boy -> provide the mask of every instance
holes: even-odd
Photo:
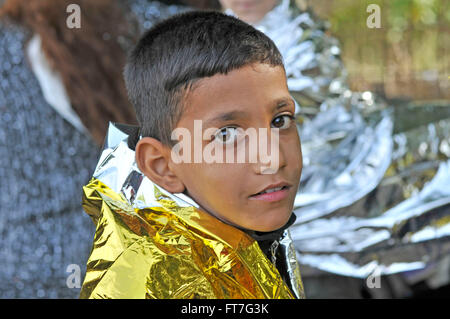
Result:
[[[106,147],[92,180],[85,188],[84,208],[98,224],[81,297],[100,298],[303,298],[303,289],[294,250],[287,229],[295,220],[292,210],[301,175],[302,161],[300,143],[294,119],[295,105],[288,91],[282,58],[274,43],[266,36],[241,20],[216,12],[190,12],[174,16],[153,27],[141,39],[131,54],[125,70],[125,79],[130,99],[136,109],[141,137],[132,152],[133,141],[120,126],[112,127],[107,139]],[[262,151],[270,145],[270,157]],[[128,138],[128,144],[113,141]],[[175,132],[182,132],[182,140]]]

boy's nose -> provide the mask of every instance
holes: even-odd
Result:
[[[258,162],[254,165],[254,169],[256,174],[275,174],[280,169],[287,165],[286,158],[283,150],[285,145],[280,145],[279,134],[279,130],[271,128],[267,130],[260,130],[258,137]]]

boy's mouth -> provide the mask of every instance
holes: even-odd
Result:
[[[277,201],[282,199],[286,197],[288,193],[288,189],[292,186],[286,182],[279,182],[281,183],[273,184],[269,185],[260,192],[252,195],[249,198],[251,199],[267,201]]]

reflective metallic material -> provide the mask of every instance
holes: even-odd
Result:
[[[276,43],[284,57],[290,90],[299,103],[298,114],[298,127],[302,143],[304,162],[301,185],[295,202],[297,221],[291,230],[300,263],[311,267],[309,272],[303,272],[304,277],[314,273],[313,268],[341,275],[364,278],[377,269],[380,275],[398,273],[430,267],[450,253],[449,237],[450,233],[450,160],[450,110],[448,106],[436,106],[427,111],[418,107],[390,106],[371,92],[351,92],[346,82],[347,75],[341,59],[338,41],[325,33],[327,27],[325,23],[298,8],[293,0],[283,0],[254,27],[264,32]]]
[[[128,133],[132,127],[111,124],[105,147],[91,181],[84,189],[83,207],[93,219],[97,226],[91,255],[87,264],[87,271],[81,294],[82,298],[278,298],[303,297],[303,289],[298,266],[288,231],[285,231],[280,241],[280,249],[286,261],[293,293],[284,282],[277,269],[263,253],[254,239],[240,230],[224,223],[200,209],[192,199],[183,194],[171,194],[140,173],[135,163],[134,152],[127,145]]]
[[[323,33],[324,23],[297,9],[293,2],[283,0],[275,13],[257,26],[274,39],[285,58],[290,89],[300,104],[298,115],[305,165],[296,206],[298,219],[292,233],[300,263],[336,274],[364,278],[377,267],[385,274],[429,267],[450,253],[449,235],[448,174],[450,123],[444,107],[433,107],[430,113],[438,115],[428,121],[423,120],[431,117],[418,108],[409,108],[400,114],[398,106],[392,110],[370,92],[357,93],[348,90],[337,40]],[[0,238],[0,298],[71,298],[79,296],[79,289],[67,287],[67,265],[75,264],[81,265],[82,275],[94,228],[80,207],[81,186],[88,182],[91,171],[98,159],[94,145],[59,116],[44,100],[39,84],[27,65],[23,50],[28,34],[22,28],[9,28],[0,23]],[[129,0],[130,8],[137,17],[143,30],[150,28],[153,23],[184,8],[169,6],[146,0]],[[123,196],[129,199],[136,195],[133,185],[140,175],[129,174],[129,181],[124,182]],[[309,275],[303,267],[302,276]],[[374,143],[364,143],[365,137]],[[373,162],[366,158],[372,153]]]
[[[325,26],[322,22],[315,19],[307,12],[301,12],[297,7],[294,0],[282,0],[278,6],[268,13],[261,21],[254,25],[258,29],[270,37],[276,44],[283,56],[290,91],[300,92],[303,99],[299,105],[306,105],[305,101],[321,104],[326,98],[342,94],[347,88],[345,70],[340,59],[340,50],[338,41],[325,33]]]

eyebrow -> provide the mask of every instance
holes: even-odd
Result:
[[[208,126],[211,124],[224,122],[236,120],[243,118],[245,118],[249,116],[248,112],[244,111],[234,110],[235,111],[225,112],[227,113],[222,113],[216,116],[215,117],[205,121],[205,125]],[[274,113],[278,110],[282,108],[291,104],[295,107],[295,103],[293,99],[291,98],[280,98],[271,103],[271,104],[275,106],[272,108],[272,112]]]

